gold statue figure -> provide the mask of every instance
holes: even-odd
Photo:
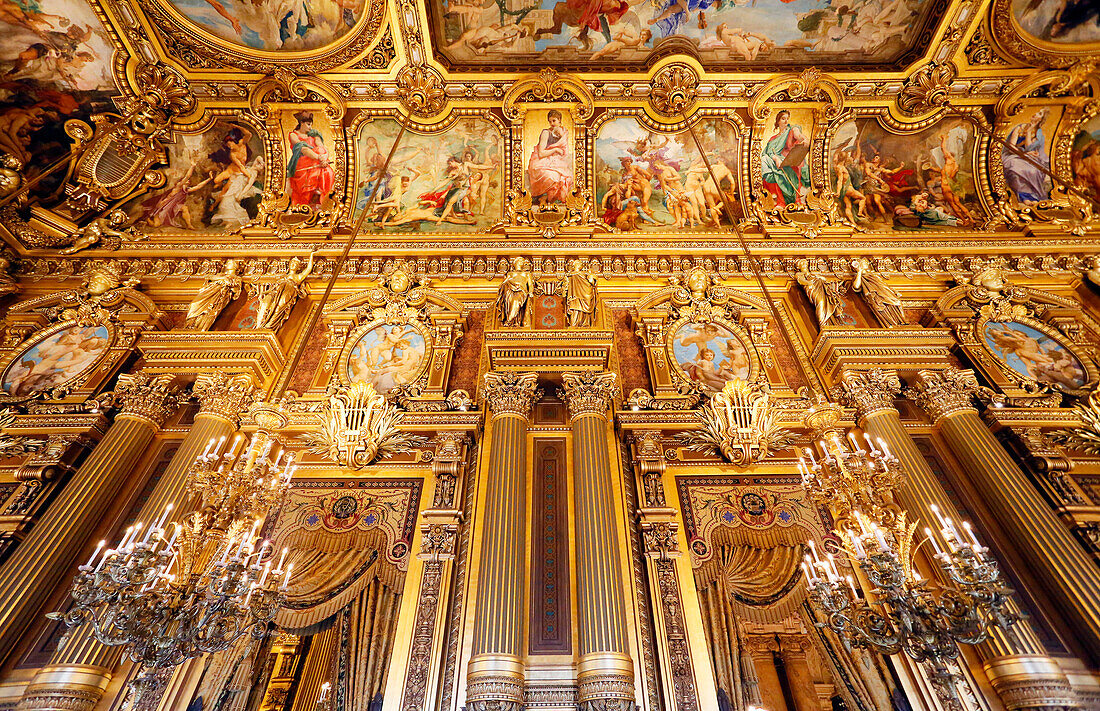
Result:
[[[819,326],[824,328],[837,313],[844,315],[844,304],[843,300],[844,286],[839,280],[825,278],[809,269],[808,260],[800,259],[796,264],[798,271],[795,277],[814,306]]]
[[[524,257],[514,257],[512,264],[512,268],[505,277],[499,289],[496,303],[499,320],[501,325],[511,327],[530,325],[530,313],[529,304],[530,298],[537,292],[537,285],[530,271],[530,265]]]
[[[214,322],[230,301],[239,297],[242,289],[242,280],[237,273],[237,264],[235,260],[231,259],[226,261],[224,273],[209,279],[198,290],[194,299],[190,304],[184,328],[188,330],[205,331],[210,329]]]
[[[565,291],[567,320],[570,327],[591,327],[594,322],[598,299],[597,279],[591,274],[587,265],[582,266],[580,260],[572,260],[569,264],[566,272],[561,281]]]
[[[273,282],[255,287],[255,294],[259,302],[254,328],[276,330],[285,322],[298,299],[302,294],[302,285],[313,269],[315,252],[309,255],[308,261],[304,268],[301,265],[301,259],[297,257],[290,260],[287,274],[279,277]]]
[[[75,239],[72,244],[57,253],[65,255],[72,254],[98,244],[103,246],[117,248],[120,241],[137,241],[145,239],[145,235],[137,235],[126,229],[121,229],[128,218],[126,213],[120,209],[116,209],[104,216],[93,219],[89,224],[77,231]]]
[[[886,279],[873,270],[869,260],[865,258],[852,259],[851,265],[855,273],[854,279],[852,283],[852,290],[861,293],[864,299],[874,312],[876,316],[883,325],[888,327],[903,325],[907,322],[899,293],[887,283]]]

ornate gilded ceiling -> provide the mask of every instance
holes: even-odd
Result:
[[[229,251],[315,247],[362,224],[360,244],[418,249],[576,244],[593,237],[627,251],[696,233],[719,245],[735,221],[746,236],[883,246],[1044,235],[1064,241],[1087,237],[1100,187],[1100,137],[1095,60],[1100,54],[1100,12],[1090,0],[432,0],[91,0],[0,0],[0,143],[9,190],[0,214],[10,245],[21,254],[192,254],[196,244]]]

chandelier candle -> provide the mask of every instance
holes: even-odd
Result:
[[[170,536],[165,525],[175,505],[168,503],[158,520],[147,527],[140,521],[128,527],[117,548],[108,548],[102,541],[85,565],[80,566],[71,592],[74,603],[68,612],[51,614],[71,628],[90,623],[94,637],[105,645],[125,647],[125,652],[142,670],[131,683],[135,711],[155,709],[174,668],[189,659],[228,648],[247,633],[260,638],[284,601],[292,568],[285,547],[275,568],[273,544],[257,535],[264,521],[284,502],[295,467],[291,455],[273,454],[275,439],[258,433],[245,450],[240,434],[226,448],[225,437],[211,441],[187,474],[187,489],[195,505],[182,524],[173,522]]]

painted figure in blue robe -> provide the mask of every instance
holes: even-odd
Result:
[[[1047,115],[1047,109],[1043,108],[1036,111],[1031,119],[1012,128],[1006,139],[1008,144],[1024,154],[1026,158],[1006,147],[1002,151],[1002,157],[1005,179],[1009,187],[1017,196],[1021,202],[1032,203],[1050,199],[1051,184],[1047,173],[1050,169],[1050,161],[1045,149],[1045,139],[1042,124]]]
[[[790,112],[782,109],[776,116],[774,126],[775,132],[765,145],[761,157],[762,180],[764,188],[770,192],[780,206],[801,203],[803,189],[811,185],[807,158],[809,141],[799,126],[790,124]],[[788,158],[794,149],[803,154],[802,159],[792,166]]]

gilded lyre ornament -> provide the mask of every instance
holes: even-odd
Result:
[[[496,303],[497,315],[501,326],[510,327],[530,326],[531,320],[530,299],[539,291],[530,269],[530,263],[524,257],[515,257],[512,262],[511,270],[507,273],[498,291]]]
[[[799,259],[796,263],[798,271],[795,277],[814,306],[819,327],[826,327],[836,315],[845,313],[843,295],[846,289],[845,285],[838,279],[830,279],[810,270],[808,259]]]
[[[270,283],[255,285],[250,284],[249,289],[258,302],[254,328],[276,330],[285,322],[297,301],[303,293],[302,285],[314,269],[315,252],[309,255],[308,262],[303,266],[300,258],[295,257],[290,260],[287,273],[278,277]]]
[[[598,297],[597,280],[591,273],[587,264],[582,265],[581,260],[571,260],[560,282],[564,289],[566,301],[566,311],[567,321],[570,327],[589,327],[593,326],[598,305]]]
[[[907,323],[899,292],[891,286],[885,278],[873,269],[869,259],[858,258],[851,261],[854,277],[851,287],[853,292],[860,293],[882,324],[887,327],[903,325]]]
[[[196,295],[190,304],[183,328],[189,330],[204,331],[209,330],[215,321],[230,301],[239,297],[242,290],[243,282],[237,271],[237,260],[230,259],[225,262],[225,273],[210,278],[197,290]]]
[[[718,451],[732,464],[742,467],[764,460],[769,453],[782,450],[790,446],[796,435],[781,428],[778,421],[778,410],[770,400],[770,389],[765,379],[751,384],[735,377],[699,409],[698,414],[703,426],[703,430],[682,433],[679,437],[691,451]]]
[[[410,451],[425,442],[424,438],[401,431],[397,427],[404,414],[375,391],[371,383],[359,381],[331,393],[327,402],[320,412],[321,423],[317,431],[304,434],[299,437],[310,445],[306,451],[324,456],[342,466],[354,469],[363,469],[379,459]]]
[[[81,152],[73,168],[73,182],[66,186],[67,207],[78,214],[102,209],[111,202],[124,198],[150,176],[148,170],[156,161],[165,162],[165,152],[162,141],[170,136],[172,118],[194,109],[195,99],[185,78],[173,68],[159,64],[142,64],[135,73],[139,90],[136,97],[125,102],[122,115],[103,113],[92,116],[94,131],[84,122],[74,119],[65,123],[66,134],[73,138]]]

